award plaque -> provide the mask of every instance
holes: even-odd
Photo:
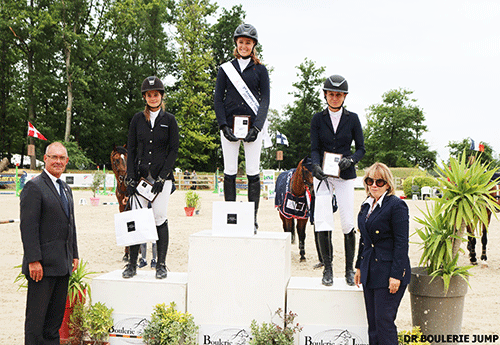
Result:
[[[233,132],[236,137],[240,139],[244,139],[248,133],[248,132],[250,128],[250,116],[248,115],[234,115],[234,123]]]
[[[323,170],[324,174],[330,176],[335,177],[339,177],[340,172],[339,163],[342,157],[342,154],[331,153],[329,152],[324,152],[323,163]]]
[[[152,193],[152,187],[153,185],[147,180],[143,178],[142,177],[138,183],[137,188],[137,193],[146,199],[151,202],[153,202],[157,195],[157,194]]]

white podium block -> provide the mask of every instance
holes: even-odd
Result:
[[[298,335],[300,345],[322,343],[326,344],[335,340],[335,344],[340,338],[349,340],[345,343],[354,344],[368,344],[368,328],[363,293],[361,288],[353,287],[347,285],[344,278],[334,278],[333,286],[329,287],[322,285],[320,277],[292,277],[287,287],[287,310],[297,314],[296,321],[303,327],[303,331]]]
[[[196,323],[203,329],[204,325],[211,325],[243,327],[249,327],[252,320],[271,322],[272,314],[279,308],[285,309],[286,287],[291,276],[291,255],[290,234],[279,232],[259,232],[251,237],[219,236],[213,236],[209,230],[196,233],[190,236],[188,271],[188,312],[193,315]],[[204,334],[199,334],[202,339]]]
[[[212,234],[218,236],[234,236],[239,237],[252,236],[255,234],[254,223],[254,202],[230,202],[218,201],[213,203]]]
[[[155,279],[155,270],[137,270],[137,275],[129,279],[122,278],[122,270],[113,271],[95,278],[91,282],[92,303],[100,302],[113,309],[114,325],[110,333],[110,345],[127,344],[143,344],[141,337],[142,332],[157,304],[165,303],[168,308],[170,302],[176,302],[176,309],[181,312],[186,312],[187,292],[187,273],[168,272],[167,279]]]

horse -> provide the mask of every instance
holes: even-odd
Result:
[[[276,194],[275,201],[275,207],[279,210],[279,215],[282,221],[284,231],[291,233],[291,243],[295,244],[295,218],[297,222],[296,228],[299,239],[300,262],[306,261],[305,252],[306,225],[310,214],[311,191],[314,191],[312,169],[310,159],[311,158],[307,157],[300,161],[297,167],[281,173],[278,177],[276,182],[275,189]]]
[[[468,241],[467,248],[469,252],[469,258],[472,265],[476,265],[478,264],[475,251],[476,243],[476,238],[474,235],[474,229],[467,225]],[[482,267],[488,267],[487,260],[486,249],[488,240],[487,237],[487,225],[482,224],[481,233],[482,252],[480,258]],[[490,194],[495,200],[498,206],[496,212],[500,212],[500,184],[496,184],[490,191]],[[487,210],[488,222],[488,226],[489,226],[491,219],[492,214],[490,210]],[[500,176],[500,174],[496,174],[493,176]]]
[[[114,145],[113,150],[111,153],[110,158],[113,172],[114,172],[117,183],[115,191],[116,196],[119,206],[119,212],[124,212],[126,205],[126,188],[125,181],[127,170],[127,152],[126,145],[122,146],[118,146]],[[129,253],[129,247],[125,247],[125,253],[122,261],[128,261]]]

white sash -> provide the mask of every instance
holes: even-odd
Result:
[[[259,103],[244,81],[231,62],[227,62],[221,65],[221,66],[228,77],[237,90],[256,116],[259,108]],[[264,147],[267,148],[272,146],[272,142],[268,133],[268,122],[266,118],[263,129],[263,135]]]

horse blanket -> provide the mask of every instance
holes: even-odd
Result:
[[[284,217],[288,219],[292,218],[299,219],[305,219],[309,218],[311,203],[311,195],[308,189],[306,189],[306,193],[302,196],[296,196],[291,191],[291,178],[296,169],[296,168],[283,172],[278,176],[275,187],[275,206]]]

